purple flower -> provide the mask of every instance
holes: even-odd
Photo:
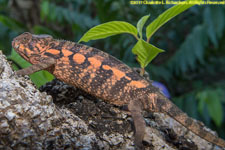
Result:
[[[153,81],[152,85],[160,89],[161,93],[165,95],[163,96],[167,96],[165,97],[170,98],[170,94],[167,88],[166,87],[166,86],[159,82],[155,81]]]

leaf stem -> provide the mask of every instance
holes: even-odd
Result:
[[[138,41],[139,40],[138,36],[133,34],[134,36],[137,40]]]
[[[146,42],[149,43],[150,41],[150,37],[149,37]]]
[[[140,75],[143,76],[145,72],[145,69],[143,68],[141,68]]]

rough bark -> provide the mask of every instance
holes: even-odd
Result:
[[[74,149],[134,149],[133,142],[133,130],[132,119],[125,110],[106,103],[74,87],[67,85],[60,81],[54,80],[39,89],[46,92],[40,92],[32,83],[27,76],[23,77],[19,77],[14,75],[10,65],[0,51],[0,149]],[[197,136],[189,131],[181,125],[171,118],[163,114],[155,113],[150,113],[144,112],[145,119],[147,126],[144,142],[145,149],[151,149],[155,150],[164,149],[168,150],[179,149],[220,149]],[[47,91],[52,96],[46,94]]]

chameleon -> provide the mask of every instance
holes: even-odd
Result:
[[[127,106],[129,112],[133,120],[135,129],[134,142],[135,146],[142,147],[142,142],[144,137],[146,125],[142,113],[143,111],[163,113],[174,119],[190,131],[209,142],[214,144],[223,148],[225,147],[225,141],[213,134],[203,128],[203,125],[191,118],[185,113],[183,112],[160,92],[159,89],[153,86],[150,81],[146,80],[135,71],[125,64],[116,58],[102,51],[95,48],[69,41],[55,39],[50,35],[40,34],[42,35],[36,35],[26,32],[14,38],[12,42],[12,46],[18,54],[22,56],[24,59],[32,64],[31,66],[17,71],[16,75],[28,75],[41,70],[46,70],[53,74],[58,79],[68,84],[72,85],[81,89],[88,93],[109,103],[118,106]]]

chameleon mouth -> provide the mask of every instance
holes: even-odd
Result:
[[[15,40],[12,41],[12,46],[14,49],[18,49],[19,48],[19,44],[16,44]]]
[[[15,43],[13,39],[12,44],[13,49],[15,47]]]

